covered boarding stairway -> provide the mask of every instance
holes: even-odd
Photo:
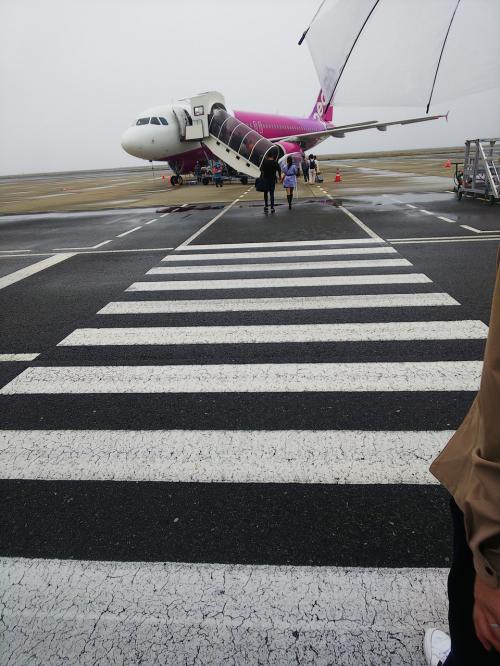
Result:
[[[273,143],[223,109],[218,108],[213,111],[209,124],[209,136],[202,139],[205,146],[215,155],[237,171],[255,177],[259,177],[261,164],[269,151],[277,152],[278,158],[282,156],[284,151],[280,146]]]

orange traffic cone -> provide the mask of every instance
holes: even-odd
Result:
[[[162,182],[165,182],[165,175],[162,175]]]
[[[445,161],[444,168],[451,168],[451,160],[449,159]]]
[[[333,182],[341,182],[341,174],[339,169],[337,168],[335,177],[335,181]]]

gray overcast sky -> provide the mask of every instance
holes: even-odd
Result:
[[[114,167],[146,163],[126,155],[120,147],[120,136],[142,109],[212,89],[224,93],[229,108],[309,115],[320,86],[306,45],[297,47],[297,40],[317,9],[320,0],[185,0],[0,0],[0,174]],[[316,152],[343,152],[462,144],[467,137],[500,135],[500,95],[499,89],[457,100],[433,112],[451,110],[449,123],[437,122],[380,133],[374,130],[339,140],[330,139],[319,146]],[[422,115],[423,109],[363,109],[339,108],[333,111],[335,124],[361,120],[386,120]]]

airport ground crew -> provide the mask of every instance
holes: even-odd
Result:
[[[261,165],[261,177],[264,183],[264,212],[267,213],[269,209],[268,206],[268,197],[270,197],[271,213],[275,213],[274,202],[275,186],[278,178],[281,176],[281,169],[274,152],[269,151]]]
[[[282,167],[283,177],[282,175],[283,184],[286,190],[287,194],[287,199],[289,208],[291,211],[292,205],[293,193],[295,188],[297,187],[297,179],[298,167],[294,164],[291,155],[287,155],[287,165]]]
[[[202,172],[201,165],[199,161],[197,161],[194,167],[194,174],[196,177],[198,183],[200,183],[202,178]]]
[[[497,274],[489,330],[479,391],[466,417],[445,448],[432,464],[430,470],[451,493],[451,507],[454,529],[453,559],[448,581],[450,637],[437,629],[427,629],[424,642],[427,663],[432,666],[476,666],[500,664],[500,255],[500,247],[497,257]]]

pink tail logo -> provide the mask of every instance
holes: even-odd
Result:
[[[309,117],[317,120],[327,122],[331,122],[333,117],[333,109],[331,105],[327,106],[327,102],[323,91],[321,89],[312,112]]]

